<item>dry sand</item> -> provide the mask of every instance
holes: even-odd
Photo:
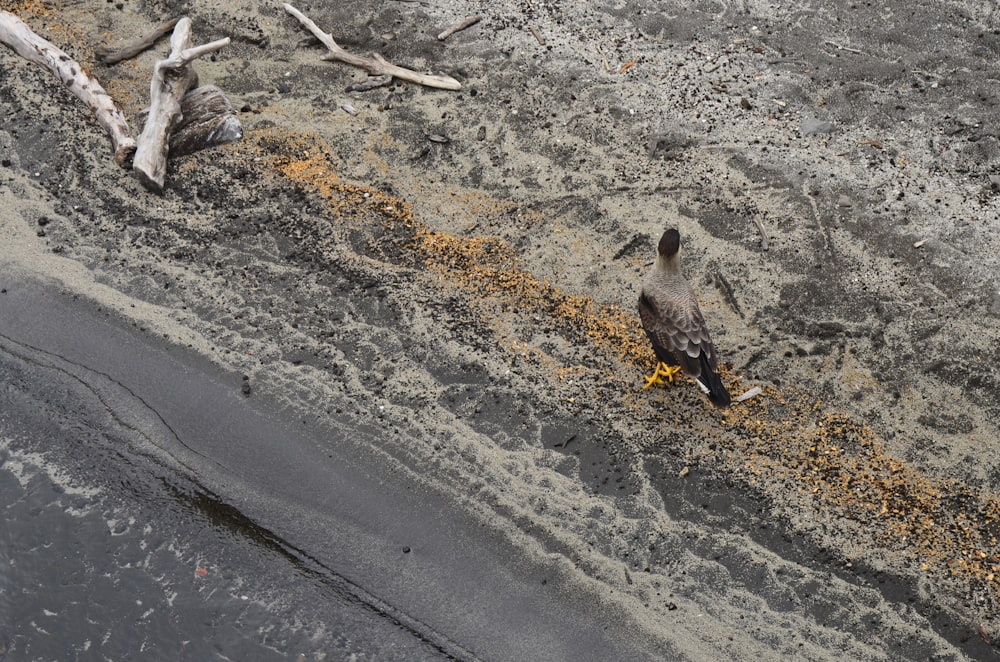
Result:
[[[197,67],[202,82],[219,85],[241,111],[243,142],[172,161],[164,196],[154,196],[114,165],[105,135],[46,72],[0,52],[0,260],[6,269],[58,284],[155,335],[201,354],[317,426],[336,413],[384,430],[379,449],[385,462],[451,499],[533,558],[549,558],[609,605],[632,637],[692,659],[957,659],[989,655],[1000,632],[1000,513],[997,433],[1000,321],[998,234],[997,34],[994,4],[972,1],[823,7],[749,2],[438,2],[322,3],[299,7],[352,52],[379,52],[397,64],[457,76],[464,90],[449,93],[406,84],[347,94],[364,73],[319,59],[323,51],[278,4],[194,3],[1,3],[90,68],[133,119],[144,106],[155,51],[113,68],[94,64],[90,45],[131,40],[168,16],[191,15],[197,41],[232,36],[232,45]],[[634,312],[639,283],[653,256],[655,238],[669,225],[681,230],[687,274],[698,291],[734,395],[760,385],[763,395],[719,413],[690,383],[642,392],[642,375],[654,365]],[[455,19],[475,13],[483,21],[441,43],[434,36]]]

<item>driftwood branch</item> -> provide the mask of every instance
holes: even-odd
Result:
[[[445,75],[433,75],[423,74],[391,64],[376,52],[371,59],[352,54],[339,46],[330,34],[325,33],[311,20],[290,4],[285,3],[284,7],[287,13],[293,16],[321,42],[329,51],[322,59],[332,61],[338,61],[364,69],[372,76],[381,76],[388,75],[422,85],[441,89],[454,90],[460,90],[462,86],[456,79]]]
[[[57,76],[70,91],[90,107],[99,123],[107,130],[111,138],[116,162],[123,167],[137,147],[124,115],[98,81],[87,73],[66,53],[48,41],[40,37],[15,15],[5,11],[0,11],[0,41],[15,51],[19,56],[48,69]]]
[[[95,55],[103,64],[115,64],[121,61],[132,58],[151,47],[159,39],[174,28],[179,19],[175,18],[162,23],[156,27],[148,34],[136,41],[117,49],[106,47],[95,47]]]
[[[191,21],[185,17],[178,21],[170,41],[171,51],[167,59],[158,61],[155,65],[150,90],[151,101],[149,114],[142,133],[138,140],[138,146],[133,163],[133,168],[142,183],[148,188],[157,192],[162,191],[165,177],[170,133],[182,115],[180,101],[197,79],[193,69],[188,66],[193,60],[224,47],[230,40],[226,38],[196,47],[191,47]]]
[[[468,16],[454,23],[436,36],[439,41],[443,41],[455,33],[473,26],[481,20],[481,16],[477,15],[473,16]]]

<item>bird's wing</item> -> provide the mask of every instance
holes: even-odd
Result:
[[[689,376],[696,377],[702,373],[700,357],[703,353],[713,371],[717,365],[717,358],[702,315],[696,303],[684,305],[670,301],[663,297],[655,297],[644,289],[639,300],[639,310],[642,324],[659,358],[663,360],[662,352],[676,358],[672,363],[679,364]]]

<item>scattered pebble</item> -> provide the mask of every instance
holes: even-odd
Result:
[[[833,132],[836,128],[834,124],[828,121],[824,121],[813,117],[803,117],[801,125],[801,129],[803,136],[809,136],[829,133]]]

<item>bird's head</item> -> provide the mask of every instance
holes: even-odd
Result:
[[[680,239],[679,233],[676,229],[672,228],[664,232],[660,239],[658,246],[657,269],[662,270],[676,271],[679,267]]]

